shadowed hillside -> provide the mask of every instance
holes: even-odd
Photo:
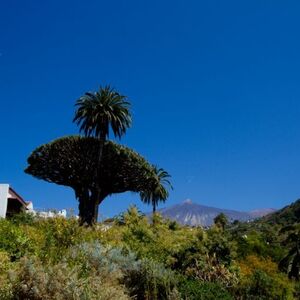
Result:
[[[260,220],[262,222],[266,222],[270,224],[276,224],[285,225],[283,226],[291,225],[295,223],[299,223],[300,221],[300,199],[293,203],[275,212],[264,217]]]

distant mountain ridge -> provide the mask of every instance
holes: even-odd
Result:
[[[194,203],[189,199],[182,203],[166,208],[161,209],[157,211],[164,217],[168,218],[177,222],[184,225],[197,226],[211,226],[213,223],[216,216],[221,213],[225,214],[231,222],[235,220],[244,221],[252,220],[258,217],[260,217],[275,211],[274,209],[270,209],[256,210],[249,212],[244,212],[233,210],[224,209],[206,206]]]
[[[300,199],[298,199],[298,200],[294,202],[271,214],[269,214],[265,216],[258,221],[263,222],[265,222],[271,224],[280,224],[283,226],[287,226],[292,225],[298,223],[300,223]]]
[[[270,214],[276,212],[276,210],[272,208],[266,208],[264,209],[259,209],[250,211],[249,213],[252,217],[257,218],[265,216]]]

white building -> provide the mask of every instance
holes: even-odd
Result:
[[[33,203],[29,201],[26,201],[9,186],[9,184],[0,184],[0,218],[5,218],[11,216],[20,212],[25,211],[33,214],[43,218],[63,217],[66,218],[67,216],[67,210],[63,209],[58,211],[50,210],[33,210]]]
[[[27,202],[8,185],[10,184],[0,184],[0,217],[5,218],[9,216],[11,216],[22,211],[29,211],[33,209],[32,202]]]
[[[67,216],[67,210],[65,209],[61,209],[63,210],[55,211],[39,211],[37,212],[33,211],[35,215],[36,214],[41,217],[45,218],[62,217],[66,218]]]

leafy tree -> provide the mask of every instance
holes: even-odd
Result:
[[[214,222],[217,226],[219,226],[224,230],[226,225],[228,224],[228,220],[227,216],[223,213],[221,213],[215,217]]]
[[[172,186],[169,180],[170,176],[164,169],[155,167],[154,165],[153,169],[153,173],[154,173],[152,177],[151,182],[148,186],[148,189],[141,192],[141,197],[142,201],[148,204],[151,204],[153,209],[153,215],[155,214],[156,210],[156,208],[159,202],[165,202],[169,195],[168,188],[172,188]]]
[[[94,172],[96,178],[93,195],[90,200],[94,203],[100,203],[101,199],[101,185],[100,181],[101,175],[101,163],[105,141],[109,136],[110,130],[113,132],[114,136],[119,138],[126,133],[127,128],[131,126],[131,115],[129,109],[130,104],[126,101],[126,97],[120,94],[109,86],[101,87],[97,92],[87,92],[77,100],[76,105],[77,108],[73,122],[80,126],[80,132],[83,132],[88,137],[93,136],[99,140],[98,158],[95,164]],[[92,205],[96,210],[94,214],[93,222],[96,222],[98,213],[98,205]]]
[[[86,223],[91,226],[96,217],[96,208],[108,195],[130,191],[143,194],[146,189],[147,192],[152,185],[153,179],[153,167],[141,156],[132,150],[128,148],[109,141],[105,142],[103,150],[103,156],[100,167],[102,171],[95,178],[95,161],[99,152],[100,145],[98,139],[92,137],[71,136],[58,139],[50,143],[41,146],[34,150],[28,159],[28,165],[25,172],[39,179],[58,184],[71,187],[75,192],[76,197],[79,201],[79,214],[82,224]],[[99,187],[101,190],[99,201],[93,201],[98,191]]]

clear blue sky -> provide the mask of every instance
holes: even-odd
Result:
[[[85,92],[96,90],[99,85],[110,84],[131,99],[134,118],[133,126],[121,142],[135,149],[150,161],[166,169],[171,174],[174,187],[169,199],[170,205],[188,198],[206,205],[244,210],[266,207],[280,208],[300,197],[300,36],[300,1],[294,1],[129,1],[2,1],[0,12],[0,94],[1,107],[0,128],[1,145],[0,152],[0,182],[8,182],[28,200],[33,200],[36,207],[51,208],[78,207],[71,189],[40,181],[25,174],[26,158],[35,147],[61,136],[79,132],[72,122],[75,100]],[[113,215],[125,209],[131,203],[136,203],[144,210],[151,210],[139,204],[138,196],[129,193],[105,200],[99,209],[103,215]]]

